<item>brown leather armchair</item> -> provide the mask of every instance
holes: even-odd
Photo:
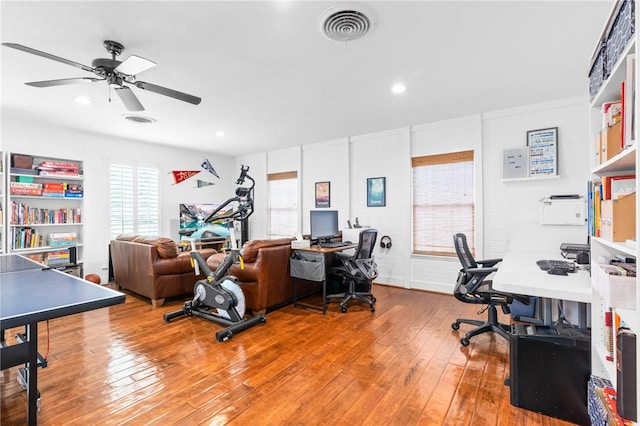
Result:
[[[196,276],[190,260],[189,252],[179,253],[177,245],[172,239],[160,237],[148,237],[132,235],[121,235],[110,242],[110,251],[116,285],[150,299],[153,307],[161,306],[164,302],[165,298],[178,296],[189,293],[193,294],[194,284],[199,280],[205,278],[203,274]],[[206,258],[218,252],[214,249],[201,249],[200,253]]]
[[[240,251],[244,262],[244,270],[240,269],[240,265],[236,264],[230,268],[229,274],[236,277],[245,297],[246,307],[255,315],[265,313],[268,308],[275,308],[293,302],[293,286],[289,268],[291,253],[291,238],[286,238],[271,240],[254,240],[246,242]],[[207,264],[214,272],[225,258],[225,253],[219,253],[207,258]]]

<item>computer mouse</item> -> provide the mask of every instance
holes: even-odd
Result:
[[[559,268],[551,268],[547,270],[547,273],[553,275],[562,275],[567,276],[568,274],[568,273],[565,269]]]
[[[343,243],[350,245],[353,243],[350,241],[343,241]]]

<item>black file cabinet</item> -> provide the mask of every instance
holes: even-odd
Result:
[[[587,386],[590,375],[590,331],[566,326],[530,326],[518,324],[514,326],[514,333],[510,341],[510,399],[512,405],[530,410],[581,425],[591,425],[587,409]]]

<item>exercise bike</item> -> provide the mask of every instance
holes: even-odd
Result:
[[[205,223],[222,222],[229,225],[231,248],[220,265],[215,272],[211,271],[206,262],[198,251],[192,250],[190,254],[197,276],[201,267],[207,278],[195,282],[193,299],[185,303],[182,309],[164,314],[164,319],[167,323],[176,318],[184,316],[197,316],[227,326],[216,333],[216,338],[219,342],[231,340],[235,334],[257,325],[266,323],[266,317],[262,314],[248,318],[244,318],[245,308],[245,299],[236,277],[228,274],[229,270],[233,264],[239,263],[243,269],[243,261],[238,248],[234,233],[234,221],[241,221],[247,219],[253,212],[253,193],[255,182],[248,174],[249,167],[243,165],[237,182],[236,196],[229,199],[216,209],[205,219]],[[225,212],[225,209],[233,203],[237,203],[236,208]],[[249,187],[242,186],[246,178],[251,182]]]

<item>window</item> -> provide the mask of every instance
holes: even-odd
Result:
[[[269,196],[269,238],[292,237],[298,232],[298,185],[297,172],[292,172],[267,174]]]
[[[159,195],[158,170],[153,167],[147,167],[125,164],[111,164],[109,169],[110,197],[110,233],[111,239],[122,233],[134,233],[149,236],[159,235]]]
[[[453,244],[453,235],[458,232],[465,233],[472,253],[475,253],[475,203],[473,150],[446,154],[412,158],[413,180],[413,253],[444,256],[456,256]]]

